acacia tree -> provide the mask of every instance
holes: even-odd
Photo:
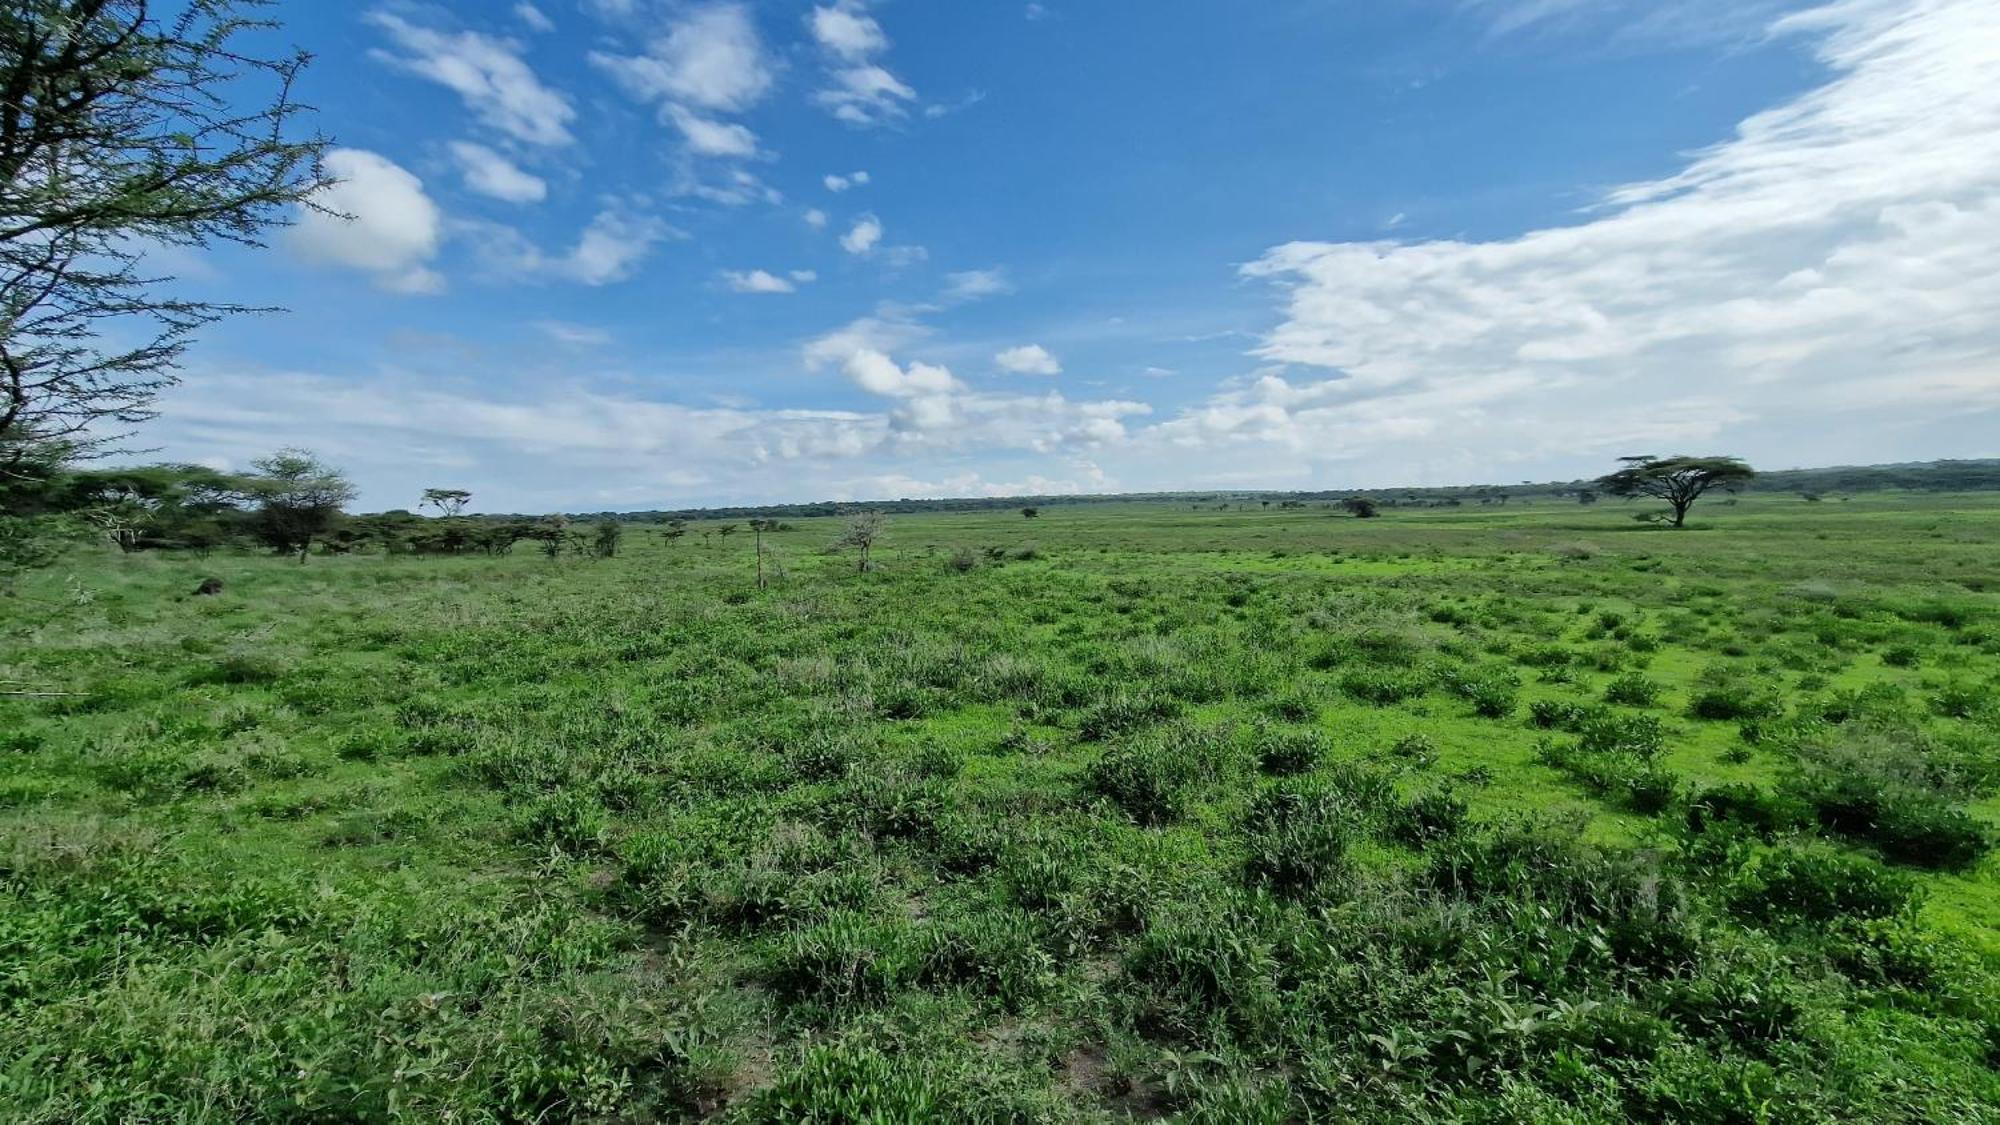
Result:
[[[472,497],[472,493],[466,490],[454,489],[427,488],[423,491],[419,507],[434,507],[442,517],[451,518],[459,516]]]
[[[842,534],[835,542],[835,547],[855,547],[858,551],[857,573],[864,573],[870,569],[872,549],[885,531],[887,523],[886,519],[880,512],[863,512],[855,515],[846,524]]]
[[[0,451],[33,440],[64,443],[72,457],[108,452],[123,428],[149,418],[156,393],[177,381],[173,371],[194,330],[248,307],[172,297],[144,253],[149,246],[259,245],[262,234],[328,183],[319,161],[327,142],[297,133],[302,107],[290,93],[307,55],[260,58],[239,42],[274,25],[242,14],[264,0],[183,0],[167,6],[144,0],[13,0],[0,6]]]
[[[302,565],[306,560],[313,541],[329,532],[339,520],[343,509],[357,495],[354,487],[340,471],[320,462],[311,452],[299,449],[286,449],[251,464],[257,473],[242,480],[243,493],[256,505],[252,525],[260,539],[280,553],[297,552]]]
[[[1681,455],[1659,458],[1648,454],[1621,458],[1624,468],[1598,479],[1596,483],[1605,493],[1626,498],[1648,497],[1665,501],[1670,508],[1665,520],[1677,529],[1683,526],[1688,509],[1711,488],[1720,487],[1730,490],[1754,477],[1756,472],[1741,459],[1730,457],[1696,457]]]
[[[614,519],[603,519],[594,524],[593,552],[599,558],[608,559],[616,556],[622,537],[623,525]]]

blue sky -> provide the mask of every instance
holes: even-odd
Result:
[[[353,473],[367,507],[408,506],[423,486],[467,487],[483,510],[637,508],[819,499],[1224,487],[1323,488],[1592,476],[1623,452],[1729,452],[1773,466],[1992,454],[2000,386],[2000,82],[2000,7],[1983,0],[1845,0],[1826,6],[1752,0],[1271,0],[1267,3],[931,2],[674,3],[663,0],[456,0],[450,3],[278,4],[284,37],[317,55],[301,92],[334,142],[332,215],[306,214],[266,250],[164,260],[192,293],[290,308],[209,332],[145,438],[162,456],[236,466],[277,445],[308,445]]]

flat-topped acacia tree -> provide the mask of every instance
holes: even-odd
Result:
[[[468,490],[441,488],[425,488],[419,506],[436,508],[441,517],[450,518],[459,516],[472,498],[472,493]]]
[[[1648,455],[1620,458],[1626,467],[1598,479],[1596,483],[1606,493],[1627,498],[1650,497],[1665,501],[1670,508],[1669,524],[1676,528],[1683,527],[1688,509],[1712,487],[1731,489],[1753,478],[1756,472],[1740,458],[1721,456],[1699,457],[1679,455],[1662,458]]]

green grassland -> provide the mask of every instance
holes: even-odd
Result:
[[[1992,1121],[2000,1118],[2000,675],[2000,497],[1877,493],[1817,504],[1770,494],[1704,502],[1683,532],[1639,525],[1623,503],[1404,509],[1367,521],[1330,511],[1139,504],[895,517],[870,574],[828,550],[839,521],[803,520],[767,538],[774,584],[757,590],[750,533],[663,539],[635,524],[616,559],[331,557],[75,555],[0,602],[0,680],[0,711],[0,1120],[19,1121],[957,1120]]]

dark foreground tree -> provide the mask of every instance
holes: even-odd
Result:
[[[1375,518],[1379,516],[1379,508],[1374,501],[1364,497],[1345,498],[1341,503],[1342,508],[1356,518]]]
[[[279,553],[296,552],[304,564],[314,540],[328,534],[341,518],[342,509],[355,498],[356,490],[341,472],[318,461],[308,450],[288,449],[252,463],[256,472],[242,481],[243,492],[255,505],[252,527],[259,539]]]
[[[300,132],[291,87],[308,57],[260,58],[249,43],[272,25],[242,14],[262,0],[12,0],[0,5],[0,452],[22,435],[67,443],[72,457],[106,451],[123,428],[146,419],[156,393],[175,381],[174,368],[195,329],[246,307],[175,298],[146,256],[148,246],[201,247],[223,242],[251,245],[326,182],[319,163],[326,141]]]
[[[1023,517],[1031,519],[1037,518],[1040,513],[1037,507],[1030,506],[1024,507],[1020,510]]]
[[[1682,527],[1688,511],[1699,498],[1712,488],[1719,487],[1729,490],[1752,479],[1756,473],[1748,464],[1735,457],[1696,457],[1680,455],[1663,458],[1642,455],[1620,458],[1626,467],[1598,479],[1597,484],[1605,493],[1626,498],[1649,497],[1665,501],[1670,508],[1665,520],[1673,527]]]

